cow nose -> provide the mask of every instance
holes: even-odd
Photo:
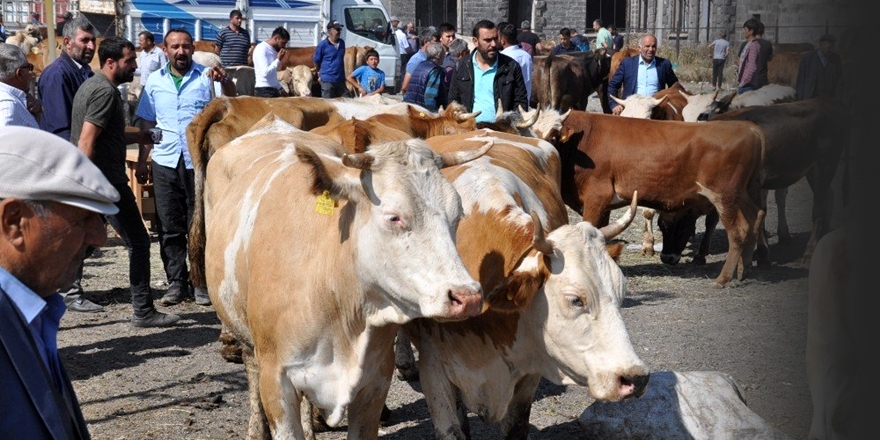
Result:
[[[622,398],[637,398],[642,396],[645,392],[650,376],[651,375],[637,375],[633,376],[622,376],[620,379],[620,384],[621,390],[620,394]]]
[[[448,291],[448,296],[450,303],[450,319],[459,320],[479,315],[483,310],[482,290],[477,283],[470,285],[455,286]]]
[[[709,116],[708,113],[702,113],[698,115],[697,121],[702,122],[708,121],[709,120]]]
[[[661,260],[664,264],[671,265],[675,265],[679,262],[681,255],[677,254],[661,253]]]

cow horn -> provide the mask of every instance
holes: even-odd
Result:
[[[537,121],[540,113],[540,109],[536,109],[533,113],[532,117],[528,120],[521,121],[516,124],[516,128],[528,128],[534,125]],[[528,113],[519,105],[519,112],[524,116]]]
[[[630,225],[635,216],[637,207],[637,191],[634,191],[630,209],[619,219],[614,223],[608,225],[600,229],[606,241],[610,240],[618,235]]]
[[[529,212],[533,222],[533,247],[540,252],[546,255],[552,255],[554,251],[552,246],[546,239],[541,222],[536,211],[532,210]]]
[[[348,167],[355,168],[363,170],[369,170],[373,163],[373,156],[367,153],[357,153],[353,154],[347,154],[343,155],[342,160],[343,164]]]
[[[720,91],[721,90],[716,90],[712,96],[712,101],[718,100],[717,99],[717,97]]]
[[[560,123],[564,122],[571,113],[572,109],[573,108],[569,108],[565,113],[560,116]]]
[[[611,95],[609,95],[611,99],[621,105],[625,105],[625,101],[615,96]]]
[[[470,119],[474,119],[481,114],[482,111],[475,111],[477,112],[467,113],[462,113],[457,116],[458,121],[460,122],[464,122]]]
[[[442,153],[441,157],[443,164],[443,168],[460,164],[465,163],[480,157],[488,151],[494,144],[492,141],[487,141],[484,145],[477,149],[446,153]]]

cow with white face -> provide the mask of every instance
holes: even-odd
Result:
[[[305,439],[299,406],[304,397],[323,411],[330,426],[338,425],[348,411],[349,438],[377,438],[380,414],[394,366],[392,344],[399,325],[420,316],[449,322],[475,316],[484,308],[480,287],[467,272],[454,245],[455,230],[462,212],[460,198],[439,170],[443,167],[459,164],[483,154],[491,145],[483,142],[478,149],[441,155],[432,152],[421,139],[375,145],[363,154],[346,154],[340,145],[320,135],[304,132],[277,120],[218,149],[207,164],[205,188],[205,237],[191,240],[191,252],[198,253],[201,246],[209,295],[225,328],[240,342],[248,376],[250,402],[248,438]]]
[[[527,438],[530,407],[541,376],[555,383],[588,385],[593,398],[604,401],[615,401],[643,394],[650,371],[634,352],[619,311],[626,287],[624,276],[606,248],[606,238],[617,234],[631,222],[635,204],[623,219],[601,231],[585,221],[571,226],[559,190],[560,160],[555,148],[546,141],[487,130],[471,133],[427,139],[436,152],[450,152],[471,148],[490,140],[495,145],[483,158],[442,171],[461,195],[465,214],[458,228],[457,245],[465,265],[487,293],[490,308],[479,316],[451,324],[419,319],[403,326],[419,351],[419,375],[438,438],[468,438],[465,424],[457,417],[456,396],[487,423],[500,422],[505,438]],[[545,237],[543,225],[550,231]],[[613,248],[619,254],[620,243]]]

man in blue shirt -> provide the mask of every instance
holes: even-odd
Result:
[[[350,97],[346,85],[346,78],[344,67],[345,42],[340,37],[342,26],[339,22],[332,20],[327,25],[328,36],[317,45],[313,58],[318,74],[318,79],[321,84],[322,98]]]
[[[624,59],[608,84],[608,103],[614,115],[619,115],[623,110],[623,106],[614,101],[610,96],[616,96],[624,100],[631,95],[636,94],[651,96],[661,89],[669,87],[679,81],[672,68],[671,62],[667,59],[655,56],[657,48],[657,38],[650,34],[645,34],[639,41],[640,54]],[[623,92],[622,96],[617,96],[622,84]]]
[[[136,114],[145,121],[145,128],[159,127],[162,133],[162,141],[152,147],[152,173],[156,211],[159,221],[159,237],[160,249],[169,286],[165,295],[159,300],[160,304],[169,305],[180,303],[189,293],[189,273],[187,267],[187,246],[189,227],[194,207],[194,173],[186,138],[186,129],[196,114],[202,110],[213,97],[213,81],[221,81],[223,95],[236,96],[235,85],[221,67],[208,68],[192,61],[194,49],[192,37],[187,30],[180,28],[169,30],[164,39],[166,53],[170,62],[160,70],[150,75],[143,89]],[[211,304],[206,292],[200,289],[195,292],[196,303],[202,305]],[[147,170],[139,168],[135,176],[144,184],[147,180]]]
[[[445,54],[445,50],[440,42],[432,42],[426,45],[425,52],[428,58],[417,66],[412,77],[408,90],[403,99],[404,102],[416,104],[435,112],[442,106],[446,106],[447,91],[445,83],[445,72],[441,64]]]
[[[57,336],[60,320],[65,312],[64,300],[57,291],[73,282],[88,248],[106,244],[107,236],[101,215],[115,215],[119,194],[96,166],[80,151],[61,138],[31,127],[5,127],[0,156],[0,247],[0,386],[4,395],[0,400],[0,439],[25,439],[88,440],[90,436],[75,393],[58,353]]]
[[[418,65],[427,59],[425,49],[428,43],[433,42],[437,42],[436,33],[426,28],[421,31],[418,38],[420,50],[412,55],[406,64],[405,71],[401,87],[401,94],[405,95],[408,89],[409,83],[411,81],[413,72]]]

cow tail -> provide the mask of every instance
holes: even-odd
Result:
[[[222,97],[213,100],[199,113],[195,116],[187,129],[187,142],[194,170],[194,208],[188,240],[188,251],[190,263],[190,281],[193,287],[206,289],[207,285],[205,273],[205,252],[206,234],[204,208],[204,190],[207,165],[212,152],[207,136],[209,128],[224,117],[227,111],[227,99]]]

